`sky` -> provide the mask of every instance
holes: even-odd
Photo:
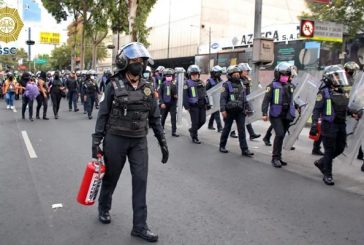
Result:
[[[9,47],[24,48],[28,53],[28,47],[25,43],[28,38],[28,34],[29,26],[31,29],[31,40],[35,40],[35,45],[32,46],[31,49],[32,58],[36,58],[37,54],[50,54],[51,50],[54,49],[55,45],[45,44],[40,44],[39,41],[40,32],[57,32],[61,34],[61,43],[66,42],[67,38],[67,26],[72,22],[72,18],[69,17],[67,21],[58,24],[52,16],[47,11],[43,6],[40,0],[4,0],[6,6],[18,9],[19,14],[24,23],[24,26],[20,33],[18,40],[15,42],[6,43],[0,42],[1,47]]]

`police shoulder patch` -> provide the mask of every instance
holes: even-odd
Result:
[[[225,92],[225,87],[223,86],[220,88],[220,92],[223,93]]]
[[[319,93],[316,98],[316,101],[322,101],[323,98],[321,93]]]
[[[291,93],[294,93],[294,90],[291,86]]]
[[[188,89],[188,85],[184,85],[183,89],[184,87],[184,89]]]
[[[270,86],[267,86],[265,91],[266,93],[270,92],[271,88]]]
[[[149,87],[145,87],[144,89],[144,93],[146,96],[150,96],[151,94],[151,89]]]

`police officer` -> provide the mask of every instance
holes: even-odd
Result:
[[[354,77],[357,70],[359,70],[359,66],[356,62],[350,61],[344,64],[344,68],[346,73],[346,76],[349,82],[350,86],[352,86],[353,85],[355,80]],[[360,170],[364,172],[364,159],[363,154],[362,147],[360,147],[359,152],[357,158],[357,159],[362,160],[363,160],[363,163]]]
[[[156,70],[155,69],[154,82],[154,86],[155,90],[159,90],[161,83],[162,85],[163,72],[165,68],[164,66],[158,66]]]
[[[222,74],[222,69],[219,65],[215,65],[217,66],[212,67],[210,71],[210,76],[206,82],[206,90],[208,90],[215,86],[219,83],[222,82],[221,76]],[[217,126],[217,130],[218,132],[222,132],[222,126],[221,122],[220,115],[219,111],[218,111],[211,114],[208,124],[208,129],[212,130],[216,130],[215,129],[213,126],[214,120],[216,121]]]
[[[92,119],[92,115],[93,107],[95,103],[96,97],[97,97],[99,92],[97,84],[95,79],[92,78],[93,71],[91,70],[87,72],[85,81],[83,82],[83,86],[84,102],[86,105],[86,110],[88,114],[88,118],[91,119]]]
[[[241,80],[242,80],[244,85],[246,89],[246,95],[249,95],[251,92],[251,79],[249,76],[251,69],[248,63],[240,63],[238,66],[242,71],[240,75]],[[250,138],[250,140],[253,140],[260,137],[261,136],[260,134],[256,134],[251,124],[247,124],[246,127],[248,131]]]
[[[206,88],[202,80],[200,80],[200,75],[201,69],[196,65],[190,65],[187,70],[188,80],[185,82],[183,94],[184,98],[183,99],[183,105],[185,109],[189,111],[191,119],[191,127],[189,130],[191,138],[193,143],[197,144],[201,144],[201,142],[198,138],[198,130],[203,126],[206,121],[206,111],[208,104],[206,93]]]
[[[150,66],[147,66],[145,71],[143,73],[143,78],[145,79],[154,86],[153,82],[154,82],[152,75],[152,71]]]
[[[133,42],[122,47],[117,54],[115,62],[119,69],[118,73],[111,77],[101,102],[95,129],[95,132],[92,137],[92,157],[95,158],[100,149],[99,147],[103,139],[103,146],[104,158],[106,166],[106,172],[102,182],[101,191],[99,199],[99,221],[105,224],[112,222],[109,212],[111,208],[112,196],[125,163],[127,156],[129,161],[132,178],[133,227],[131,235],[139,237],[153,243],[158,240],[158,236],[150,231],[146,222],[147,216],[146,193],[148,169],[148,150],[146,137],[148,130],[148,123],[153,128],[154,134],[158,140],[163,154],[162,162],[166,163],[168,159],[168,151],[167,144],[160,121],[160,114],[156,99],[154,98],[151,86],[142,78],[142,74],[147,62],[150,57],[149,53],[141,43]]]
[[[46,82],[47,78],[46,77],[46,73],[43,71],[41,71],[37,80],[37,83],[39,91],[40,92],[36,99],[37,100],[36,117],[38,119],[40,119],[40,109],[43,105],[43,120],[49,120],[49,118],[47,118],[48,98],[48,88]]]
[[[163,129],[165,124],[165,122],[168,114],[169,112],[171,117],[172,131],[172,136],[176,137],[180,137],[179,136],[176,132],[177,128],[176,125],[177,107],[177,103],[178,95],[176,83],[174,79],[174,70],[170,68],[164,69],[162,82],[163,81],[160,87],[159,92],[159,97],[161,112],[161,117],[162,115],[161,122]]]
[[[238,65],[228,66],[227,72],[227,76],[228,80],[224,83],[220,99],[220,111],[225,122],[223,130],[221,135],[220,142],[220,146],[219,151],[223,153],[228,153],[228,150],[225,148],[231,128],[233,122],[235,121],[237,126],[240,146],[241,151],[243,156],[252,157],[255,153],[250,152],[246,141],[245,126],[245,120],[246,112],[251,110],[246,99],[246,91],[244,86],[240,78],[240,74],[241,70]]]
[[[68,77],[65,84],[67,89],[68,89],[68,101],[69,111],[72,111],[72,105],[73,103],[73,108],[75,112],[79,111],[78,107],[77,109],[78,91],[78,84],[76,76],[76,73],[73,71]]]
[[[286,62],[282,62],[275,67],[274,72],[274,79],[272,83],[266,87],[266,91],[262,106],[263,121],[268,121],[268,107],[269,109],[269,119],[275,132],[275,136],[273,144],[272,160],[271,162],[273,167],[280,168],[288,164],[282,160],[282,148],[285,135],[291,123],[295,117],[295,105],[293,99],[294,86],[290,82],[292,70],[292,65]]]
[[[345,88],[350,85],[345,75],[344,69],[338,65],[333,65],[325,68],[323,76],[323,85],[320,89],[317,96],[312,118],[312,124],[310,132],[310,135],[315,136],[317,135],[317,123],[320,117],[322,119],[321,132],[324,149],[324,156],[313,163],[324,175],[323,180],[326,185],[334,185],[334,181],[332,175],[332,160],[337,156],[343,152],[346,144],[346,115],[349,113],[347,108],[349,101],[349,90]],[[353,116],[357,117],[354,113]]]
[[[111,71],[110,70],[106,70],[103,75],[100,80],[99,87],[99,91],[103,93],[105,91],[107,83],[108,83],[109,79],[112,75]]]

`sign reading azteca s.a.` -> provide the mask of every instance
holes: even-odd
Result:
[[[19,15],[18,11],[14,8],[4,7],[5,8],[0,8],[0,42],[4,42],[7,43],[12,42],[17,40],[21,30],[24,25]],[[14,54],[15,47],[8,47],[0,46],[0,54]],[[10,50],[13,52],[5,52],[5,50]]]

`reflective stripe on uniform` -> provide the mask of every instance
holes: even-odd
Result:
[[[274,104],[279,104],[280,89],[274,89]]]
[[[326,102],[326,114],[327,116],[331,116],[332,114],[332,103],[331,99],[327,99]]]
[[[196,94],[195,87],[191,87],[191,89],[192,97],[196,97]]]

